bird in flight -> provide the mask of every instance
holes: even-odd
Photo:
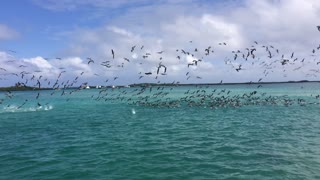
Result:
[[[133,52],[136,46],[137,45],[133,46],[131,49],[131,52]]]
[[[89,65],[90,63],[94,63],[93,59],[89,58],[86,58],[89,60],[87,64]]]
[[[114,59],[114,54],[115,56],[114,51],[112,48],[111,51],[113,59]]]

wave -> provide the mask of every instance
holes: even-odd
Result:
[[[53,106],[51,105],[46,105],[30,107],[22,107],[18,108],[20,107],[16,105],[9,105],[11,106],[7,106],[0,109],[0,113],[11,112],[28,112],[45,111],[52,110],[53,108]]]

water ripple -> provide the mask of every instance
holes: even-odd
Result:
[[[0,179],[235,179],[319,179],[320,159],[320,132],[319,111],[312,107],[305,108],[295,107],[288,108],[267,106],[263,107],[254,107],[228,108],[212,110],[182,107],[173,109],[144,107],[135,107],[136,114],[132,114],[132,107],[127,105],[121,105],[112,104],[103,106],[92,103],[85,107],[74,106],[69,108],[57,106],[50,111],[46,111],[18,113],[2,113],[0,121]]]

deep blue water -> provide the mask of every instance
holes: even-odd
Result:
[[[61,96],[62,91],[58,91],[51,95],[52,91],[40,91],[40,97],[36,99],[38,91],[12,92],[11,100],[4,92],[0,96],[3,101],[0,107],[0,179],[231,179],[320,179],[320,104],[320,99],[314,97],[320,93],[320,83],[304,83],[302,84],[287,84],[265,85],[258,89],[254,86],[244,85],[205,87],[167,87],[163,90],[154,88],[136,96],[139,89],[132,88],[108,90],[99,94],[99,89],[83,90],[70,94],[70,90],[66,90],[66,94]],[[257,90],[256,96],[261,98],[255,101],[236,106],[232,103],[220,106],[210,104],[208,96],[203,104],[196,100],[198,94],[209,94],[215,89],[214,97],[242,95]],[[177,99],[192,95],[184,93],[201,90],[193,94],[195,103],[178,103]],[[275,97],[274,104],[261,100],[270,96]],[[153,96],[153,93],[168,92],[165,96]],[[153,103],[131,103],[136,101]],[[300,105],[298,99],[305,99]],[[149,96],[146,102],[145,96]]]

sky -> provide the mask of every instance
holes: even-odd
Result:
[[[0,2],[0,79],[0,86],[8,86],[13,85],[17,82],[25,82],[33,77],[54,81],[59,77],[61,81],[73,80],[78,77],[76,84],[87,82],[91,85],[122,85],[147,82],[216,83],[222,80],[226,82],[273,81],[306,80],[318,80],[320,61],[317,48],[320,42],[320,33],[318,29],[320,13],[320,2],[316,0],[176,0],[120,0],[116,1],[106,0],[5,0]],[[255,59],[251,55],[246,60],[240,57],[247,52],[246,47],[250,50],[255,49]],[[157,72],[159,65],[163,65],[167,68],[165,74],[163,66],[160,70],[163,74]],[[207,47],[211,47],[209,56],[204,54]],[[238,58],[234,61],[235,55],[239,49]],[[112,57],[111,48],[115,53],[115,58]],[[288,63],[281,63],[285,59],[289,59]],[[107,62],[111,67],[103,66]],[[182,49],[190,54],[183,54]],[[88,65],[90,58],[94,61]],[[29,81],[30,86],[35,83]],[[135,46],[134,52],[130,50]],[[269,51],[273,54],[269,57]],[[198,61],[196,66],[194,60]],[[151,54],[146,58],[142,57]]]

